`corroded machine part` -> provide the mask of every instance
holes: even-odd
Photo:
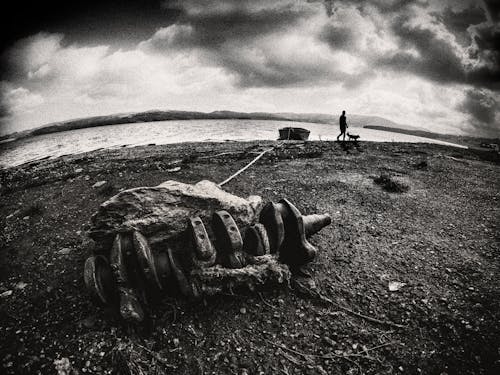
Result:
[[[138,297],[137,293],[133,289],[120,287],[119,289],[120,295],[120,303],[119,308],[120,314],[125,321],[139,323],[143,321],[145,317],[144,311]]]
[[[119,233],[115,237],[111,250],[110,255],[110,262],[113,273],[116,279],[118,286],[124,285],[128,283],[128,274],[125,260],[127,253],[131,254],[133,250],[133,243],[130,235],[128,234]]]
[[[168,255],[166,252],[162,251],[163,252],[158,252],[155,258],[155,264],[156,270],[161,286],[160,290],[168,290],[169,282],[171,278],[171,267]]]
[[[163,285],[160,280],[157,270],[156,263],[157,256],[155,257],[150,246],[149,245],[147,240],[139,231],[134,231],[133,236],[133,245],[139,266],[143,275],[148,283],[155,285],[158,289],[163,289]]]
[[[192,185],[170,181],[153,188],[137,188],[120,193],[103,204],[93,219],[94,226],[90,233],[104,255],[92,256],[85,263],[84,275],[85,283],[95,300],[102,304],[114,305],[126,321],[138,323],[145,319],[146,304],[163,295],[180,296],[191,298],[225,292],[241,287],[252,290],[258,285],[288,283],[293,272],[300,274],[301,267],[315,257],[317,250],[305,239],[331,222],[330,215],[315,215],[303,216],[295,206],[285,198],[277,203],[270,202],[260,211],[262,201],[260,197],[250,197],[246,200],[223,191],[215,184],[207,181]]]
[[[270,249],[271,253],[277,253],[282,244],[284,240],[285,235],[284,226],[283,220],[277,204],[273,202],[268,202],[263,208],[260,214],[259,222],[263,224],[266,230],[268,237],[270,245]]]
[[[116,283],[113,276],[111,267],[105,257],[98,255],[96,256],[91,256],[86,260],[84,268],[84,281],[87,288],[91,293],[93,299],[102,304],[112,304],[117,300]]]
[[[260,215],[260,221],[265,227],[268,234],[272,253],[279,252],[283,261],[289,265],[298,267],[312,260],[316,253],[316,249],[307,241],[306,237],[314,234],[331,223],[331,217],[327,214],[318,215],[316,214],[303,216],[297,208],[286,199],[282,199],[278,203],[270,202],[265,205]]]
[[[144,318],[144,311],[141,305],[138,294],[135,289],[132,288],[132,281],[127,268],[127,254],[131,254],[134,250],[132,241],[129,235],[119,233],[116,236],[110,254],[110,262],[118,287],[120,315],[127,321],[141,322]]]
[[[270,253],[270,246],[268,237],[267,233],[263,224],[256,224],[246,228],[243,238],[243,251],[248,254],[255,256],[261,256]]]
[[[175,257],[173,253],[171,248],[167,248],[167,252],[173,276],[176,282],[177,286],[183,296],[189,297],[193,296],[193,291],[189,282],[184,273],[182,268],[180,264]]]
[[[190,236],[191,244],[191,261],[196,268],[203,268],[212,266],[215,264],[216,256],[216,252],[209,237],[205,227],[200,217],[193,217],[188,220],[188,235]]]
[[[284,263],[288,264],[293,268],[299,268],[303,265],[313,260],[318,250],[308,242],[306,238],[306,234],[303,217],[298,209],[286,199],[281,199],[277,205],[283,219],[285,230],[285,239],[280,249],[280,258]]]
[[[331,216],[328,214],[314,214],[310,215],[302,215],[305,229],[305,235],[308,237],[318,232],[323,228],[331,223]]]
[[[239,230],[232,216],[225,210],[214,212],[212,219],[212,225],[216,239],[216,245],[217,249],[220,253],[222,260],[224,266],[231,268],[240,268],[245,266],[246,262],[242,253],[243,241]]]

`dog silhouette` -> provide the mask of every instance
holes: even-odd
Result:
[[[357,141],[360,137],[359,135],[354,135],[347,133],[348,139],[349,141],[354,140],[356,143]]]

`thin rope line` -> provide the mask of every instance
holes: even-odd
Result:
[[[239,170],[228,178],[222,182],[218,184],[219,187],[223,186],[241,173],[247,169],[263,156],[266,153],[273,150],[275,148],[273,147],[263,151],[255,158],[248,164],[244,167]]]

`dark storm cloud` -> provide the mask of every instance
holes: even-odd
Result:
[[[357,36],[355,30],[348,26],[340,23],[335,24],[329,23],[323,27],[319,35],[319,39],[325,42],[334,49],[346,50],[353,47],[357,40]]]
[[[226,8],[211,10],[209,6],[203,11],[194,12],[190,11],[189,6],[196,2],[186,2],[188,3],[167,2],[165,6],[178,6],[181,13],[177,24],[189,26],[192,30],[188,36],[179,35],[177,39],[171,41],[178,47],[194,47],[217,48],[225,43],[235,41],[243,43],[265,35],[292,27],[299,21],[311,14],[306,8],[294,6],[289,2],[278,2],[267,7],[253,7],[247,2],[221,1],[220,4],[227,3],[231,5]]]
[[[0,98],[0,121],[5,118],[9,116],[11,114],[11,110],[10,109],[1,96]]]
[[[148,38],[160,27],[173,24],[181,12],[174,9],[162,9],[160,0],[122,0],[118,1],[106,0],[47,0],[43,1],[23,1],[9,2],[9,7],[1,13],[0,54],[0,80],[14,80],[18,78],[19,69],[16,65],[23,64],[23,60],[13,61],[8,51],[14,47],[38,34],[62,34],[66,44],[90,46],[105,45],[112,45],[116,48],[129,48]]]
[[[495,120],[500,116],[500,104],[498,101],[498,96],[487,90],[471,89],[466,92],[465,100],[459,105],[458,109],[463,112],[469,115],[472,124],[476,129],[493,134],[498,133],[498,125]]]
[[[69,39],[86,44],[91,43],[100,43],[111,40],[123,42],[128,40],[137,42],[146,38],[157,28],[173,22],[180,13],[174,9],[168,10],[162,9],[160,0],[122,0],[118,1],[106,0],[45,0],[43,1],[9,1],[3,10],[1,16],[0,51],[4,50],[20,39],[42,32],[57,33],[64,33]]]
[[[210,53],[212,59],[236,75],[243,86],[285,86],[304,83],[317,84],[322,80],[338,79],[347,87],[354,87],[370,76],[359,73],[352,75],[341,74],[318,63],[315,68],[313,63],[285,63],[270,56],[264,56],[260,62],[249,60],[247,54],[239,52],[258,39],[271,34],[293,29],[301,22],[317,14],[319,8],[334,18],[339,6],[353,5],[365,17],[370,17],[374,11],[392,18],[390,25],[391,31],[400,40],[400,48],[390,54],[370,60],[376,67],[395,72],[408,72],[444,84],[466,84],[498,90],[500,83],[500,73],[498,51],[498,32],[491,24],[476,28],[472,35],[470,27],[486,20],[485,10],[475,5],[459,10],[447,6],[440,12],[433,14],[437,23],[442,23],[469,52],[473,59],[471,64],[464,63],[463,54],[451,40],[438,33],[427,24],[417,25],[409,23],[412,7],[426,8],[427,1],[394,1],[378,0],[369,2],[354,0],[341,2],[308,0],[303,2],[287,1],[266,2],[262,1],[236,1],[232,0],[203,2],[191,0],[183,2],[166,0],[165,7],[176,8],[180,13],[177,23],[187,27],[169,38],[165,46],[165,40],[152,40],[158,49],[173,48],[200,48]],[[333,51],[344,50],[358,56],[357,45],[360,30],[341,19],[324,25],[315,37],[319,42],[326,43]],[[496,7],[488,2],[489,13],[494,14]]]
[[[440,83],[449,83],[468,84],[478,87],[482,87],[496,90],[500,90],[500,72],[499,25],[483,23],[476,26],[470,25],[467,32],[472,32],[472,43],[469,47],[470,62],[464,62],[460,50],[450,39],[446,38],[435,29],[428,28],[428,25],[418,25],[410,24],[408,16],[401,16],[393,22],[391,27],[393,32],[400,39],[400,46],[399,50],[390,55],[382,57],[376,62],[379,67],[402,72],[409,72]]]
[[[409,18],[406,16],[402,16],[392,23],[392,30],[400,41],[400,47],[398,51],[388,56],[384,56],[378,59],[377,63],[380,67],[384,67],[393,70],[410,72],[443,83],[457,83],[465,80],[465,73],[461,58],[458,56],[456,48],[450,42],[437,35],[435,31],[421,26],[413,26],[409,24]]]
[[[317,86],[329,84],[333,80],[341,82],[351,79],[351,75],[333,69],[328,62],[308,61],[299,61],[271,57],[262,59],[257,63],[241,55],[234,51],[229,50],[217,56],[219,64],[227,68],[237,76],[237,84],[242,87],[264,87]]]
[[[219,1],[215,7],[203,6],[200,2],[188,1],[186,2],[166,2],[164,7],[177,7],[183,11],[176,25],[159,33],[148,42],[148,47],[161,52],[170,49],[186,49],[197,48],[203,50],[211,62],[223,67],[235,76],[239,85],[246,87],[281,87],[316,83],[333,78],[341,78],[344,74],[337,72],[325,61],[297,61],[283,58],[277,53],[266,53],[262,48],[264,38],[292,30],[300,22],[316,13],[319,7],[313,8],[304,2],[284,1],[269,2],[265,1]],[[280,48],[279,42],[276,38],[276,49]]]
[[[463,46],[468,46],[471,42],[471,35],[468,31],[468,28],[472,25],[476,25],[486,21],[487,20],[485,12],[477,3],[461,10],[455,10],[449,6],[445,8],[442,12],[433,12],[432,15],[434,15],[438,21],[446,25],[447,29],[454,34],[458,42]]]
[[[500,2],[497,1],[499,0],[482,0],[483,3],[487,12],[487,14],[491,22],[496,22],[500,21]]]

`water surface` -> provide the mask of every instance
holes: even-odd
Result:
[[[252,120],[172,120],[166,121],[112,125],[61,132],[32,137],[13,142],[4,143],[0,145],[0,167],[9,167],[48,157],[53,157],[90,151],[102,148],[120,147],[124,145],[131,146],[153,144],[167,144],[172,143],[213,141],[220,142],[228,140],[237,141],[266,140],[276,140],[278,136],[278,129],[286,126],[301,127],[310,130],[310,140],[334,140],[339,132],[338,126],[334,125],[284,121]],[[435,143],[463,147],[450,143],[432,139],[409,135],[356,127],[349,127],[348,132],[360,135],[362,141],[395,142],[413,142]]]

